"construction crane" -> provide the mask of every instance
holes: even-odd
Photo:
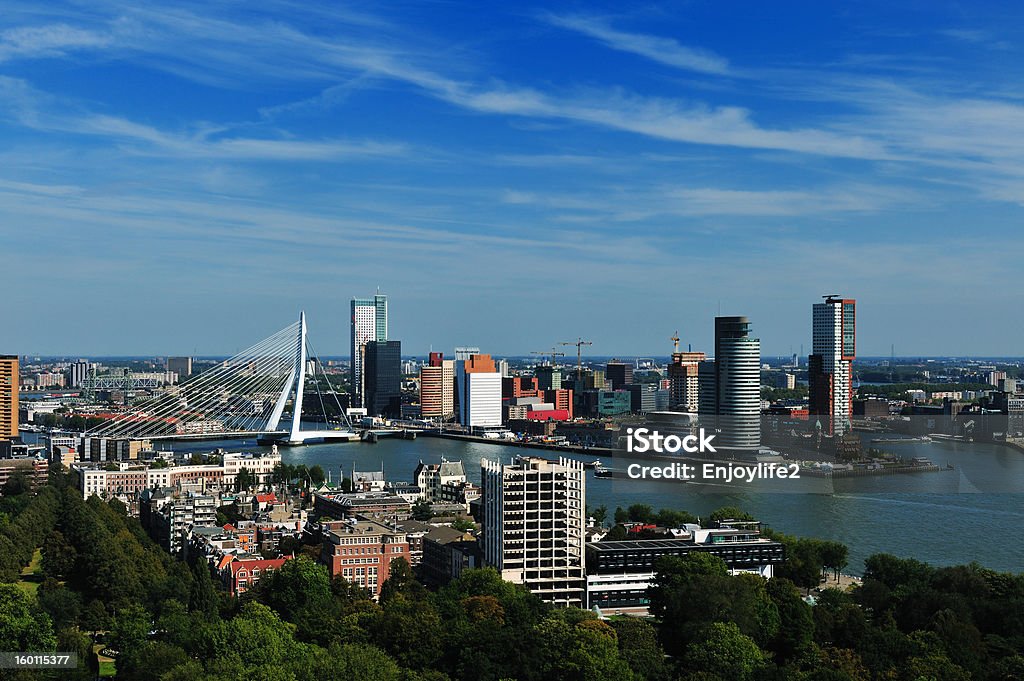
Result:
[[[582,376],[581,361],[581,350],[582,346],[586,345],[588,346],[594,344],[590,341],[586,341],[579,337],[576,342],[562,342],[561,346],[571,346],[575,345],[577,348],[577,368],[576,379],[580,381]]]
[[[670,339],[674,344],[674,353],[679,353],[679,346],[680,338],[678,334],[678,330],[676,330],[673,335]]]
[[[557,346],[552,348],[550,352],[546,351],[534,351],[530,354],[546,357],[550,356],[551,360],[551,366],[555,366],[557,357],[564,357],[565,353],[555,351]]]

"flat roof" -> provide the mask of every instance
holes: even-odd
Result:
[[[587,543],[587,546],[604,551],[617,551],[634,550],[658,548],[667,549],[689,547],[703,547],[737,545],[743,542],[732,542],[724,544],[704,543],[697,543],[690,539],[647,539],[641,540],[605,541]],[[759,537],[749,541],[749,543],[772,544],[782,544],[763,537]]]

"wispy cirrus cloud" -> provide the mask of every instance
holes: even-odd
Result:
[[[109,36],[99,32],[72,26],[64,23],[57,23],[35,26],[17,27],[0,32],[0,62],[18,58],[42,58],[61,57],[76,51],[102,48],[110,44],[111,40]]]
[[[613,28],[606,20],[598,17],[582,15],[562,15],[546,13],[541,15],[542,19],[552,25],[582,34],[597,40],[613,49],[638,55],[671,67],[711,75],[733,75],[727,59],[708,50],[682,45],[677,40],[647,34],[627,32]]]
[[[799,153],[856,158],[885,158],[885,147],[863,136],[836,133],[813,127],[774,128],[758,124],[750,110],[736,106],[717,106],[639,94],[623,88],[577,88],[568,94],[502,82],[492,78],[482,82],[465,76],[454,76],[435,70],[439,63],[432,54],[371,39],[340,39],[308,33],[282,22],[253,22],[244,24],[215,16],[201,15],[182,9],[134,8],[115,21],[117,28],[111,47],[143,55],[152,66],[206,84],[247,87],[243,79],[314,82],[352,82],[393,81],[415,87],[424,94],[462,108],[481,113],[540,119],[556,119],[634,133],[659,139],[696,144],[782,150]],[[694,53],[693,66],[717,73],[726,67],[716,57]],[[330,85],[316,98],[295,103],[298,107],[328,104],[338,93],[338,85]],[[660,50],[658,42],[638,34],[628,34],[651,47],[651,54],[669,54],[682,64],[683,50]],[[578,18],[564,21],[598,30],[599,23]],[[281,106],[264,111],[281,112]]]
[[[335,161],[358,157],[395,157],[407,155],[410,151],[408,144],[372,140],[328,138],[316,139],[297,139],[285,137],[249,137],[234,135],[227,126],[198,126],[189,132],[172,132],[117,116],[93,113],[73,103],[60,102],[52,95],[40,92],[21,80],[0,76],[0,117],[6,117],[36,131],[61,133],[109,139],[123,145],[123,151],[139,155],[150,155],[183,159],[200,159],[284,161]]]
[[[611,187],[573,193],[505,189],[499,199],[506,205],[541,207],[561,212],[555,219],[562,222],[582,223],[621,222],[649,222],[667,218],[712,216],[746,218],[831,217],[847,213],[873,213],[910,207],[918,198],[914,193],[877,184],[847,182],[797,189],[741,189],[724,186],[657,186],[644,190],[616,191]],[[759,231],[764,225],[756,225],[752,228]]]

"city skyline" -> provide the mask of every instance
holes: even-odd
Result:
[[[957,8],[876,3],[856,7],[751,5],[741,12],[711,3],[653,4],[629,12],[612,3],[552,11],[540,5],[509,9],[453,4],[345,9],[279,4],[263,10],[186,2],[172,8],[106,0],[88,5],[11,2],[0,22],[0,220],[7,266],[0,270],[0,315],[21,322],[0,327],[2,351],[29,355],[220,354],[244,347],[305,309],[324,355],[347,355],[347,300],[378,287],[393,298],[391,335],[410,348],[448,348],[471,342],[496,355],[535,350],[541,339],[592,338],[594,354],[668,354],[674,328],[697,350],[711,346],[715,315],[748,315],[770,355],[809,350],[806,305],[832,291],[858,299],[861,356],[887,356],[891,345],[918,356],[1015,356],[1024,321],[1007,313],[1024,305],[1024,291],[1012,286],[1024,248],[1019,228],[1024,181],[1024,112],[1019,89],[1022,8],[987,2]],[[28,311],[41,300],[54,303],[53,313],[32,318]]]

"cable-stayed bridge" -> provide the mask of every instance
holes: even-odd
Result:
[[[353,440],[358,438],[308,341],[304,311],[297,321],[247,349],[153,398],[135,405],[86,433],[86,437],[140,439],[196,439],[256,437],[262,441],[294,445],[315,441]],[[314,386],[324,423],[318,429],[304,429],[302,421],[304,401],[313,395],[305,396],[308,377]],[[312,374],[307,376],[307,363],[312,365]],[[321,387],[321,377],[328,388],[325,392]],[[333,407],[333,414],[328,419],[328,407]]]

